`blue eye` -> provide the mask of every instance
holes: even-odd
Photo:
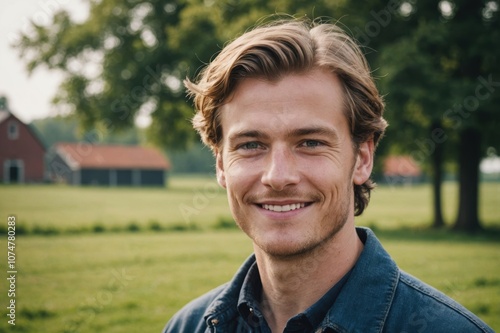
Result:
[[[241,144],[241,148],[245,149],[246,150],[250,150],[257,149],[259,148],[259,144],[256,142],[250,142],[246,143],[242,145]]]
[[[307,140],[305,141],[304,141],[302,145],[306,147],[317,147],[321,145],[322,144],[318,141],[314,140]]]

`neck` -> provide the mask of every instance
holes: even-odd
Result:
[[[355,264],[363,248],[363,244],[358,237],[353,224],[347,223],[334,237],[307,253],[298,256],[282,258],[270,256],[256,247],[255,252],[263,289],[261,308],[272,332],[282,332],[290,318],[306,310],[316,302],[344,276]]]

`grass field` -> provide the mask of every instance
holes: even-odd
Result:
[[[17,315],[15,327],[8,325],[5,313],[0,321],[0,332],[82,332],[159,332],[169,318],[186,302],[229,279],[252,250],[250,241],[238,230],[217,230],[213,228],[219,221],[230,217],[224,192],[217,189],[213,181],[207,178],[173,178],[168,189],[140,189],[76,188],[61,186],[0,186],[0,211],[5,221],[8,214],[16,214],[17,225],[29,230],[50,226],[57,231],[51,236],[42,236],[35,233],[18,236],[16,249],[18,270],[16,292]],[[430,189],[427,185],[410,188],[378,188],[365,215],[357,224],[374,226],[383,244],[403,269],[450,295],[481,317],[496,330],[500,332],[500,240],[498,231],[500,227],[500,184],[488,183],[481,186],[481,219],[491,232],[470,236],[442,231],[429,231],[424,228],[430,220]],[[445,216],[451,222],[456,207],[456,185],[445,184]],[[1,283],[0,308],[7,309],[6,284]],[[174,229],[185,232],[170,232],[167,226],[196,226],[198,230]],[[6,252],[6,236],[2,235],[0,241],[1,254]],[[164,230],[153,232],[151,226],[157,222]],[[0,261],[2,269],[7,266],[4,254]],[[126,229],[129,224],[137,225],[138,229]],[[95,226],[104,227],[96,232]]]
[[[0,186],[0,212],[7,214],[17,214],[24,228],[31,229],[52,229],[73,232],[94,228],[110,230],[123,229],[130,225],[146,228],[157,224],[164,226],[209,228],[220,221],[230,219],[230,214],[225,193],[216,183],[213,177],[178,177],[170,180],[169,188],[109,188],[38,185],[32,186]],[[388,228],[424,226],[431,220],[431,191],[428,184],[410,187],[380,187],[375,190],[367,210],[358,220],[360,224]],[[484,226],[500,226],[500,183],[483,183],[480,189],[480,213]],[[453,183],[446,183],[443,188],[444,214],[447,221],[451,224],[455,216],[457,201],[457,185]]]
[[[189,178],[185,177],[170,180],[169,188],[135,188],[131,187],[119,188],[56,186],[45,185],[23,186],[0,186],[0,211],[15,214],[27,229],[40,228],[48,229],[53,228],[60,231],[78,231],[84,229],[91,229],[97,226],[110,230],[122,228],[132,224],[145,228],[152,224],[185,226],[194,225],[201,227],[205,227],[219,218],[229,218],[230,214],[226,201],[225,194],[212,178],[208,177]]]

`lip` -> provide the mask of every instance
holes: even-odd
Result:
[[[285,205],[292,204],[309,203],[311,202],[307,200],[293,199],[289,199],[285,200],[264,200],[257,202],[256,203],[256,204],[261,205],[267,204],[270,205]]]
[[[302,213],[308,209],[314,202],[309,201],[295,200],[289,200],[281,201],[272,200],[268,201],[264,201],[254,204],[262,214],[272,219],[278,219],[276,220],[287,219],[293,217]],[[303,205],[303,207],[293,209],[284,211],[277,211],[271,210],[264,208],[264,205],[286,206],[295,205]]]

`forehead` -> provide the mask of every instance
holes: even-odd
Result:
[[[223,141],[232,133],[251,130],[257,130],[262,131],[267,130],[277,134],[281,131],[291,131],[303,127],[329,127],[342,135],[349,135],[344,109],[343,91],[341,83],[337,76],[325,70],[317,69],[303,73],[287,75],[276,81],[271,81],[261,78],[247,78],[238,83],[232,95],[220,109],[220,123],[222,127]]]

